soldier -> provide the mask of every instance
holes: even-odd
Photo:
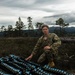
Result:
[[[54,60],[55,58],[58,54],[58,50],[57,50],[60,45],[61,45],[61,41],[59,37],[54,33],[49,33],[49,27],[47,25],[43,25],[42,28],[43,36],[40,37],[34,48],[34,49],[29,57],[26,58],[26,60],[31,60],[33,56],[37,54],[39,50],[41,51],[38,59],[37,62],[40,64],[46,60],[48,60],[48,65],[49,63],[50,67],[54,67],[55,65]]]

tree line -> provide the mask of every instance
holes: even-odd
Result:
[[[18,21],[16,21],[15,27],[14,29],[12,25],[8,25],[8,28],[6,30],[5,26],[1,26],[1,32],[5,32],[5,34],[3,35],[7,36],[5,35],[12,36],[22,36],[23,34],[23,30],[25,30],[26,28],[26,24],[25,26],[24,24],[20,17],[19,16]],[[58,18],[60,19],[56,20],[56,25],[59,25],[60,27],[60,32],[59,30],[60,34],[61,36],[64,30],[63,29],[64,27],[69,25],[69,23],[65,23],[65,22],[62,18]],[[27,18],[28,22],[28,30],[34,30],[34,27],[32,23],[32,18],[30,17]],[[37,29],[41,30],[41,27],[45,24],[41,22],[37,22],[35,26]],[[57,30],[58,29],[55,29],[55,33]],[[25,35],[27,35],[26,33]],[[25,28],[25,29],[24,29],[24,28]]]

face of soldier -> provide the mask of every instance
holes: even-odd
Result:
[[[42,30],[42,32],[46,35],[50,34],[49,33],[49,29],[47,27],[43,27]]]

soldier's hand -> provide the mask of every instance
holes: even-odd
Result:
[[[46,46],[45,45],[44,50],[47,50],[51,48],[50,46]]]
[[[26,60],[31,60],[33,56],[32,53],[30,56],[25,59]]]

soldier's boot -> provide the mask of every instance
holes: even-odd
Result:
[[[43,53],[43,55],[42,53],[37,61],[38,64],[39,62],[39,64],[45,61],[46,57],[45,53]]]
[[[53,60],[51,61],[47,64],[51,67],[55,67],[55,64]]]

